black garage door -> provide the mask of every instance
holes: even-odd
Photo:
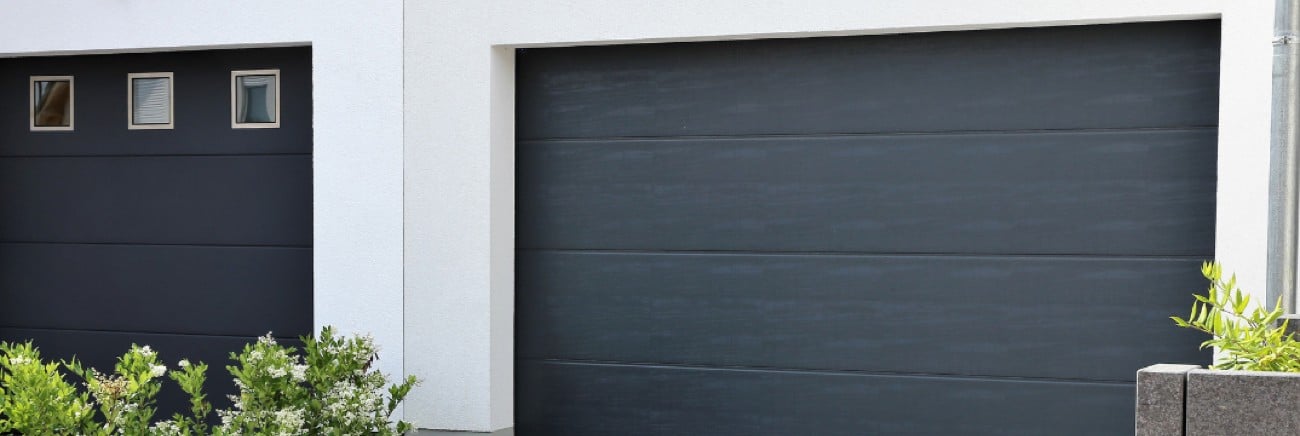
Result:
[[[269,330],[279,337],[296,337],[312,330],[311,56],[309,47],[272,49],[0,59],[0,341],[34,340],[50,357],[67,358],[74,355],[106,370],[131,343],[152,345],[172,367],[182,356],[209,362],[213,399],[221,403],[232,388],[224,367],[227,353]],[[232,129],[232,71],[280,69],[280,128]],[[174,129],[128,130],[128,74],[171,72],[174,85]],[[28,111],[30,76],[73,76],[72,131],[30,131]],[[174,399],[178,393],[169,388],[164,394]]]
[[[1166,316],[1182,312],[1202,286],[1198,264],[1214,255],[1219,22],[1198,21],[856,37],[538,49],[518,52],[517,418],[521,434],[774,435],[958,434],[1012,435],[1127,434],[1133,429],[1134,371],[1155,362],[1205,362],[1196,335],[1175,328]]]

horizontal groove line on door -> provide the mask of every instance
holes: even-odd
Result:
[[[215,244],[193,243],[143,243],[121,242],[65,242],[43,241],[4,241],[0,240],[0,245],[81,245],[104,246],[127,246],[150,247],[183,247],[206,248],[256,248],[279,249],[312,249],[311,245],[239,244]]]
[[[221,334],[194,333],[172,332],[138,331],[112,330],[102,329],[83,329],[48,327],[38,327],[20,326],[0,325],[0,330],[19,330],[34,331],[80,333],[97,334],[132,335],[168,336],[191,337],[204,337],[234,339],[245,339],[254,340],[266,333],[243,335]],[[282,336],[273,334],[273,338],[280,339],[297,340],[299,336],[295,335]]]
[[[1076,379],[1045,377],[1031,377],[929,373],[895,372],[863,370],[793,368],[692,364],[607,361],[560,359],[536,359],[520,357],[516,361],[545,364],[581,366],[594,366],[684,370],[779,373],[815,375],[828,375],[935,379],[953,379],[1018,382],[1098,384],[1130,386],[1135,382],[1126,380]]]
[[[840,257],[921,257],[950,258],[1018,258],[1049,259],[1054,258],[1088,260],[1167,260],[1171,261],[1210,260],[1215,256],[1211,253],[1196,255],[1099,254],[1093,253],[967,253],[945,252],[863,252],[841,251],[793,251],[701,250],[602,249],[526,248],[517,246],[516,251],[523,252],[577,254],[646,255],[694,255],[717,256],[817,256]]]
[[[917,131],[863,132],[791,134],[735,134],[689,135],[615,136],[574,137],[521,137],[516,139],[516,143],[591,142],[641,141],[678,141],[697,140],[811,138],[880,137],[897,136],[951,136],[974,135],[1005,135],[1095,133],[1209,131],[1217,130],[1218,126],[1177,126],[1171,127],[1101,128],[1022,129],[987,130]]]
[[[45,154],[23,155],[10,155],[6,154],[0,155],[0,159],[29,159],[76,158],[197,158],[220,157],[265,157],[288,156],[312,156],[311,152],[303,153],[205,153],[185,154],[181,153],[159,154]]]

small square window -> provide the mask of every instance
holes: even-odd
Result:
[[[231,100],[232,128],[278,128],[280,123],[279,84],[279,77],[280,73],[278,69],[264,70],[233,71],[231,76],[232,80],[232,96]]]
[[[31,76],[29,81],[30,105],[30,131],[73,131],[74,98],[73,76]]]
[[[173,72],[156,72],[154,73],[134,73],[128,74],[128,129],[172,129],[174,125],[173,119],[174,111]]]

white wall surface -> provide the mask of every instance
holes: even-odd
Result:
[[[317,325],[333,324],[346,332],[372,333],[381,347],[379,370],[395,375],[403,374],[402,205],[402,4],[396,0],[381,2],[347,0],[288,1],[240,0],[213,2],[162,0],[25,0],[0,2],[0,56],[145,51],[273,45],[311,45],[313,49],[314,159],[314,319]],[[223,362],[209,362],[219,369]]]
[[[406,0],[406,131],[406,368],[427,381],[409,400],[406,412],[424,425],[443,429],[492,430],[512,426],[513,274],[513,72],[515,47],[890,33],[1221,17],[1224,25],[1221,92],[1217,256],[1242,277],[1241,284],[1262,299],[1266,243],[1272,2],[1261,0],[936,0],[922,2],[891,0],[674,0],[644,1],[592,0],[452,0],[435,2]]]

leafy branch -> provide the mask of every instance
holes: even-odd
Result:
[[[1203,332],[1212,336],[1200,345],[1200,349],[1217,348],[1218,354],[1213,369],[1300,372],[1300,345],[1287,330],[1287,323],[1276,324],[1283,314],[1280,301],[1270,311],[1253,304],[1250,296],[1238,287],[1235,275],[1223,281],[1222,266],[1216,262],[1202,264],[1202,275],[1211,282],[1206,295],[1194,295],[1195,301],[1187,318],[1170,317],[1178,326]]]

